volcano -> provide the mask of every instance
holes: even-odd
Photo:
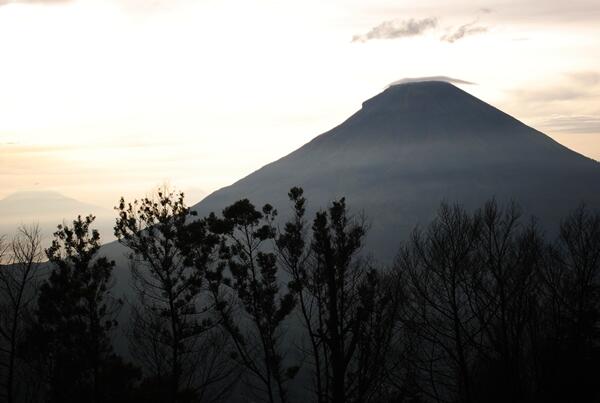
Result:
[[[366,248],[383,261],[392,260],[402,239],[406,239],[416,225],[425,225],[430,221],[442,201],[459,204],[468,209],[480,207],[485,201],[494,197],[500,204],[515,200],[527,215],[535,215],[546,229],[553,230],[560,219],[582,203],[595,207],[600,206],[600,164],[561,145],[547,136],[447,82],[427,81],[394,85],[362,104],[362,108],[344,122],[281,159],[269,164],[231,185],[214,192],[192,208],[201,215],[221,211],[225,206],[246,197],[259,206],[267,202],[275,206],[283,218],[290,211],[286,192],[293,186],[302,186],[309,203],[309,212],[324,208],[334,199],[345,197],[352,212],[365,215],[370,226]]]

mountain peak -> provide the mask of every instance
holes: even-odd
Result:
[[[29,191],[20,191],[7,195],[3,200],[7,201],[12,200],[12,201],[25,200],[37,199],[38,200],[58,200],[71,199],[58,192],[54,191],[43,191],[31,190]]]
[[[393,88],[413,86],[414,87],[440,87],[449,86],[456,87],[453,83],[447,81],[441,80],[429,79],[431,80],[425,80],[411,81],[413,80],[403,81],[403,80],[392,83],[388,86],[388,89]]]
[[[521,133],[530,133],[531,129],[496,108],[473,96],[446,80],[428,80],[414,81],[410,80],[393,85],[363,103],[362,108],[339,127],[333,130],[336,138],[341,139],[337,134],[341,131],[346,139],[352,138],[357,141],[364,142],[392,143],[397,144],[403,143],[470,140],[481,141],[515,138]]]
[[[474,97],[447,81],[437,80],[426,80],[422,81],[412,81],[400,82],[391,85],[381,93],[371,98],[363,103],[363,108],[375,107],[379,107],[391,104],[401,105],[407,108],[412,108],[422,106],[427,106],[432,107],[441,102],[456,102],[457,97],[462,98],[467,97],[481,102]]]
[[[104,213],[105,210],[97,206],[80,201],[66,196],[56,191],[41,191],[34,190],[30,191],[19,191],[11,194],[0,200],[0,218],[7,219],[16,219],[32,217],[40,217],[46,215],[58,214],[64,217],[69,216],[76,216],[77,214]]]

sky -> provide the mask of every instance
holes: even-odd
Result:
[[[186,192],[190,204],[293,150],[336,125],[360,108],[362,102],[385,89],[387,84],[410,77],[447,76],[463,81],[458,86],[583,154],[600,161],[600,1],[592,0],[467,1],[333,0],[64,0],[0,0],[0,199],[17,191],[50,190],[109,209],[117,203],[119,196],[141,197],[163,183]]]

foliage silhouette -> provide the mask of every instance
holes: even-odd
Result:
[[[219,348],[224,349],[223,338],[215,338],[216,324],[212,317],[210,301],[204,297],[204,277],[216,242],[210,237],[200,238],[201,234],[205,234],[197,224],[188,228],[187,219],[194,214],[185,205],[183,192],[178,194],[160,188],[154,197],[147,197],[127,204],[122,198],[117,208],[119,215],[115,228],[115,235],[121,243],[131,250],[130,259],[132,272],[138,303],[132,307],[132,328],[130,334],[130,346],[132,355],[140,362],[151,378],[145,381],[147,385],[155,388],[168,385],[168,393],[162,397],[162,401],[179,402],[192,401],[205,395],[206,389],[228,377],[233,370],[221,358]]]
[[[221,214],[197,219],[185,204],[183,194],[167,191],[128,204],[121,198],[114,234],[131,251],[129,260],[137,301],[125,310],[111,292],[115,264],[100,255],[100,235],[91,228],[95,217],[79,217],[69,226],[59,226],[43,264],[39,233],[35,228],[23,228],[18,238],[0,243],[0,372],[3,396],[9,402],[190,402],[245,401],[341,403],[393,402],[597,402],[600,396],[596,383],[600,365],[600,213],[582,205],[562,221],[557,239],[549,240],[534,220],[525,218],[515,202],[501,206],[493,199],[471,213],[458,205],[441,204],[435,219],[404,242],[391,269],[383,268],[362,250],[368,227],[363,217],[351,215],[343,197],[307,219],[307,201],[300,187],[288,192],[293,211],[286,221],[268,203],[260,211],[245,198],[224,209]],[[129,320],[129,364],[113,351],[112,340],[118,312]]]
[[[284,361],[285,355],[281,341],[284,335],[283,326],[285,320],[292,312],[296,302],[292,292],[282,290],[280,286],[279,269],[276,254],[265,249],[265,242],[274,239],[275,234],[272,223],[277,213],[270,205],[265,205],[260,213],[249,200],[243,199],[224,209],[221,217],[211,214],[207,220],[210,230],[220,238],[219,247],[220,264],[211,272],[207,273],[216,308],[221,318],[223,327],[228,331],[236,351],[231,357],[249,371],[259,382],[264,390],[263,399],[272,403],[277,402],[286,403],[289,399],[286,384],[293,379],[298,369],[295,365],[286,365]]]
[[[121,391],[119,398],[123,398],[130,390],[138,373],[134,367],[123,363],[121,359],[113,353],[110,334],[117,324],[115,318],[121,302],[111,296],[113,262],[97,255],[100,248],[100,234],[90,227],[95,217],[90,215],[73,221],[72,226],[59,225],[51,245],[45,252],[53,268],[48,278],[40,287],[35,322],[31,330],[28,343],[32,348],[34,358],[43,372],[47,386],[45,400],[49,402],[75,402],[80,401],[101,402],[114,401],[111,393],[117,390]],[[124,375],[116,379],[111,375],[118,370]]]

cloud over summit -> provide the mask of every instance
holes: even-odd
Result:
[[[425,77],[404,78],[393,82],[388,85],[389,87],[402,84],[418,82],[435,81],[441,81],[450,83],[455,84],[474,85],[475,83],[468,81],[447,76],[429,76]]]

